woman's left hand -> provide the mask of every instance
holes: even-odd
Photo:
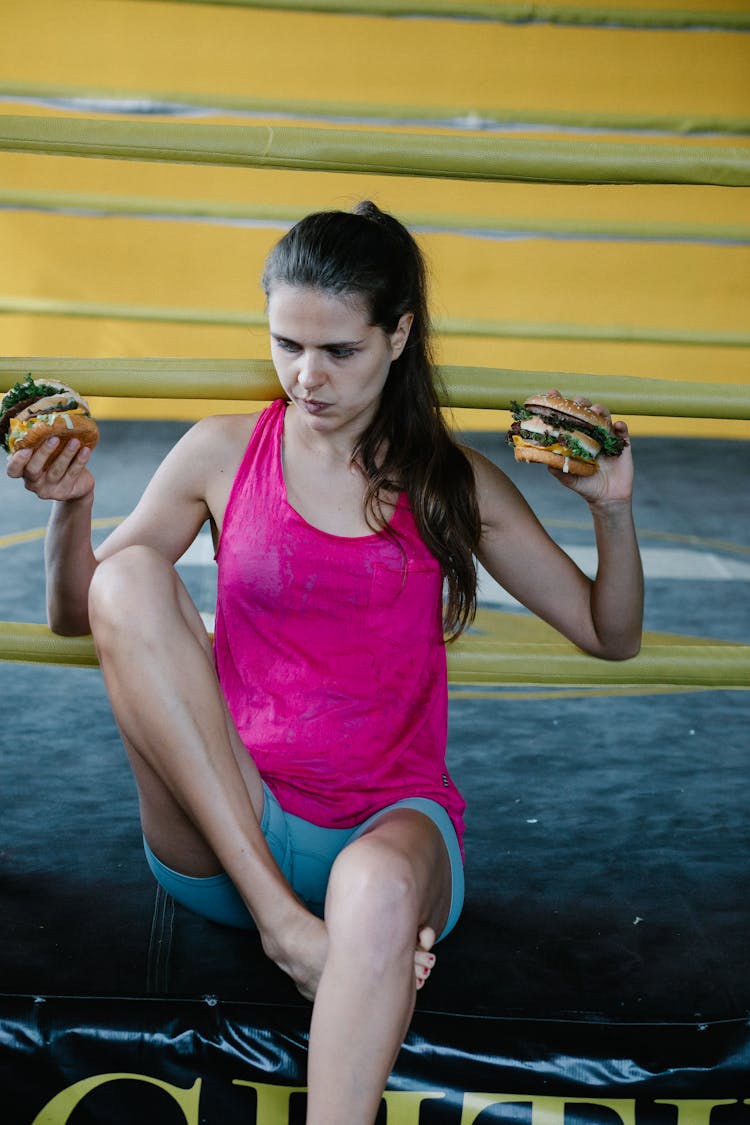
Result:
[[[612,422],[610,411],[603,404],[592,404],[588,399],[576,398],[574,402],[585,406],[602,417],[602,424],[613,429],[616,434],[625,439],[626,444],[620,456],[608,456],[600,455],[597,459],[597,471],[592,475],[584,476],[565,473],[560,469],[548,466],[548,471],[570,489],[579,493],[589,504],[631,502],[633,486],[633,462],[627,424],[622,421]]]

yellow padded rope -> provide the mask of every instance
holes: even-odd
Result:
[[[706,644],[694,645],[646,644],[637,659],[616,663],[598,660],[582,653],[567,642],[535,644],[488,642],[468,636],[448,648],[448,668],[450,681],[455,684],[621,685],[640,686],[679,686],[691,688],[738,689],[750,687],[750,646],[731,644]],[[98,665],[95,649],[91,637],[59,637],[41,624],[0,622],[0,660],[92,667]]]
[[[444,337],[457,336],[481,339],[511,339],[579,341],[605,343],[631,343],[745,349],[750,347],[750,331],[722,331],[685,328],[656,328],[649,326],[634,326],[560,323],[539,321],[502,321],[461,318],[436,318],[432,324],[436,335]],[[0,296],[0,313],[6,314],[181,324],[220,327],[266,327],[267,319],[263,312],[231,309],[139,305],[21,296]]]
[[[603,184],[695,184],[734,187],[750,187],[750,150],[739,147],[508,139],[495,136],[438,135],[422,133],[265,126],[231,126],[8,115],[0,117],[0,151],[265,168],[496,181]]]
[[[645,221],[642,216],[599,218],[587,214],[575,217],[505,214],[501,216],[481,214],[399,211],[399,219],[413,231],[448,232],[476,235],[538,234],[547,237],[575,237],[672,242],[750,243],[750,223],[731,223],[712,215],[709,221]],[[0,208],[112,216],[131,216],[229,221],[275,225],[282,231],[315,209],[311,206],[278,205],[198,198],[186,199],[153,195],[141,196],[100,192],[6,187],[0,186]]]
[[[680,383],[660,379],[463,366],[440,366],[437,370],[445,386],[444,405],[484,409],[507,409],[512,399],[524,398],[534,388],[563,384],[567,393],[605,401],[614,414],[673,417],[750,419],[750,385],[744,384],[691,382]],[[265,401],[278,397],[281,389],[270,361],[245,359],[115,358],[22,357],[0,359],[0,390],[31,374],[36,379],[51,378],[74,384],[85,396],[136,398],[197,399]]]
[[[544,22],[563,25],[590,26],[600,25],[645,28],[709,28],[724,30],[747,30],[750,26],[750,15],[738,0],[726,0],[718,12],[714,4],[705,2],[688,6],[662,1],[653,6],[632,3],[628,6],[593,3],[539,3],[522,0],[171,0],[180,3],[205,3],[224,6],[304,12],[347,13],[386,16],[474,19],[491,22],[521,23]]]
[[[231,112],[262,119],[280,117],[335,125],[344,123],[361,128],[406,126],[459,131],[477,131],[491,127],[504,130],[511,126],[523,136],[524,128],[594,130],[617,134],[623,131],[674,134],[681,142],[699,135],[747,137],[750,132],[750,118],[741,112],[665,112],[661,109],[633,110],[621,107],[606,110],[594,105],[578,111],[562,107],[525,109],[512,104],[495,104],[469,109],[466,104],[431,103],[427,104],[380,101],[337,101],[330,99],[251,96],[224,92],[169,91],[141,86],[116,93],[104,85],[16,81],[0,81],[0,98],[36,105],[43,113],[51,101],[67,111],[87,103],[96,103],[99,113],[129,115],[133,101],[154,106],[162,117],[176,112],[181,116],[208,112],[220,118]]]

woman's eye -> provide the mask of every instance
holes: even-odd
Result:
[[[290,354],[296,354],[302,351],[302,346],[294,341],[289,339],[278,337],[272,337],[272,341],[274,346]],[[340,346],[332,345],[324,349],[333,359],[345,359],[355,354],[358,348],[347,346]]]

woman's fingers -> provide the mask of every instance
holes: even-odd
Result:
[[[90,489],[92,483],[83,476],[92,450],[84,446],[75,438],[61,443],[59,437],[53,436],[35,448],[24,448],[12,454],[9,458],[6,470],[8,476],[15,479],[23,479],[27,490],[32,492],[42,499],[70,499],[82,495]]]

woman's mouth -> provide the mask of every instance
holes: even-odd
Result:
[[[298,398],[297,401],[300,406],[307,412],[311,414],[318,414],[329,407],[332,404],[325,402],[314,400],[307,400]]]

